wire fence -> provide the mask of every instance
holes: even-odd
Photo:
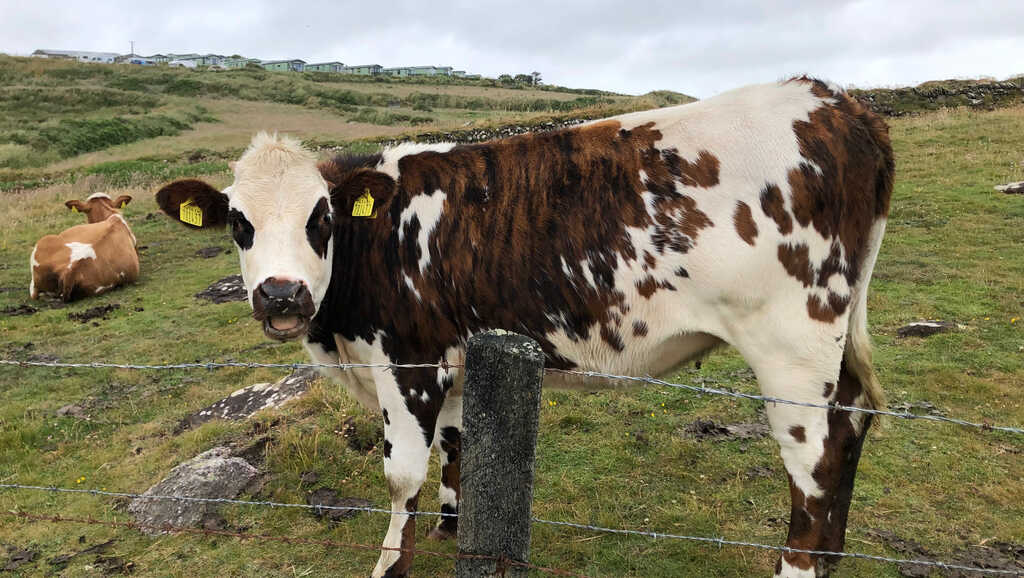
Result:
[[[450,553],[410,548],[375,546],[351,542],[321,539],[315,539],[211,529],[174,526],[169,524],[159,525],[146,524],[129,521],[109,521],[90,518],[79,518],[56,515],[42,515],[23,512],[2,512],[1,515],[28,520],[58,523],[73,523],[139,530],[157,531],[175,534],[195,534],[209,536],[224,536],[247,540],[303,545],[312,545],[373,551],[395,551],[457,560],[462,559],[490,560],[496,562],[500,575],[504,575],[504,569],[511,567],[523,568],[560,576],[587,578],[586,575],[556,568],[540,566],[503,557],[458,552]]]
[[[923,559],[904,559],[859,553],[800,549],[783,546],[705,536],[687,535],[608,527],[533,517],[532,523],[601,533],[697,542],[713,545],[741,547],[774,551],[867,560],[871,561],[1006,576],[1024,576],[1022,571],[983,568]],[[97,496],[149,500],[172,500],[190,502],[308,510],[314,512],[331,510],[421,516],[458,517],[458,514],[426,511],[397,512],[382,508],[355,506],[338,506],[221,498],[207,498],[178,495],[143,494],[89,489],[13,484],[0,484],[0,490],[20,490],[55,493],[84,494]],[[361,549],[402,551],[403,549],[333,542],[325,540],[301,539],[205,530],[164,525],[148,525],[132,522],[107,522],[77,519],[58,516],[41,516],[7,511],[7,515],[45,521],[76,521],[120,526],[137,529],[149,529],[182,533],[220,534],[245,538],[254,538],[299,543],[357,547]],[[582,576],[567,571],[515,562],[531,569],[570,576]],[[407,549],[411,552],[455,558],[460,555]],[[498,560],[494,557],[463,555],[467,557]]]
[[[844,558],[849,558],[993,575],[1024,576],[1021,571],[975,567],[922,559],[903,559],[858,553],[808,550],[707,536],[696,536],[607,527],[572,522],[549,520],[534,517],[532,523],[610,534],[690,541],[709,544]],[[1019,435],[1024,434],[1024,428],[973,422],[941,416],[888,411],[835,404],[813,403],[745,393],[723,389],[674,383],[650,377],[628,376],[588,371],[545,369],[546,372],[590,378],[627,381],[680,389],[696,393],[838,411],[857,412],[903,419],[945,423],[987,431],[997,431]],[[127,364],[98,362],[76,363],[39,361],[0,360],[0,366],[35,367],[78,369],[174,370],[231,368],[310,369],[334,369],[341,370],[364,369],[439,369],[447,371],[463,366],[444,362],[436,364],[378,364],[268,363],[246,362],[203,362],[168,364]],[[385,514],[405,514],[423,516],[457,517],[457,514],[424,511],[394,512],[388,509],[357,506],[338,506],[169,495],[154,495],[100,490],[12,484],[0,484],[0,490],[15,490],[78,494],[147,500],[171,500],[319,511],[336,510]],[[377,550],[403,550],[396,548],[330,541],[202,529],[160,526],[152,528],[133,522],[108,522],[99,520],[37,515],[20,512],[6,514],[38,521],[87,523],[138,529],[153,529],[170,532],[233,536],[237,538]],[[568,571],[538,566],[497,557],[445,553],[408,549],[415,554],[434,555],[456,559],[460,557],[485,558],[510,566],[518,566],[558,575],[583,576]]]
[[[635,382],[686,390],[695,393],[722,396],[779,404],[886,416],[901,419],[945,423],[988,431],[997,431],[1024,436],[1024,428],[1014,426],[996,425],[985,422],[974,422],[943,416],[865,408],[834,403],[814,403],[733,391],[724,389],[675,383],[647,376],[629,376],[590,371],[566,370],[546,368],[544,372],[552,374],[575,375],[581,377]],[[72,363],[39,361],[0,360],[0,365],[26,367],[150,370],[163,370],[241,368],[257,369],[261,368],[282,369],[336,369],[340,370],[363,369],[436,369],[449,370],[463,367],[463,365],[446,363],[398,364],[365,363],[357,364],[291,363],[223,362],[202,362],[171,364],[125,364],[100,362]]]

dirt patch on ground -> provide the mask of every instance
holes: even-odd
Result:
[[[307,503],[315,508],[311,510],[313,515],[319,519],[325,519],[331,522],[336,522],[353,517],[361,512],[355,510],[323,509],[319,507],[326,506],[331,507],[364,508],[371,507],[372,503],[368,500],[360,498],[340,498],[335,490],[322,487],[310,493],[307,497]]]
[[[717,441],[758,439],[766,436],[771,431],[767,424],[755,422],[750,422],[730,424],[717,424],[713,420],[699,419],[682,428],[685,437],[692,437],[698,440],[712,440]]]
[[[5,345],[2,350],[5,358],[21,361],[36,362],[58,362],[60,358],[55,355],[47,353],[40,353],[35,351],[35,344],[32,342],[26,342],[22,344],[13,343]]]
[[[222,247],[218,246],[208,246],[200,249],[196,251],[195,255],[202,258],[211,258],[216,256],[220,254],[226,250]]]
[[[939,561],[952,564],[992,570],[1004,570],[1024,573],[1024,545],[995,541],[986,541],[976,545],[969,545],[947,556],[937,555],[925,547],[913,540],[903,538],[887,530],[872,529],[867,531],[867,536],[881,540],[889,547],[903,555],[916,559],[934,562]],[[900,575],[915,578],[926,578],[937,570],[931,566],[915,564],[899,564]],[[974,578],[992,575],[984,573],[959,570],[949,570],[942,575],[954,578]]]
[[[243,283],[241,275],[232,275],[219,280],[210,285],[208,288],[196,294],[195,297],[207,300],[217,304],[221,303],[243,301],[248,300],[248,293]]]
[[[39,552],[31,550],[19,548],[14,546],[4,544],[0,546],[5,552],[7,556],[7,560],[1,568],[0,566],[0,572],[17,570],[22,566],[33,562],[39,557]]]
[[[111,304],[93,307],[79,313],[68,313],[69,320],[78,321],[85,323],[96,319],[109,320],[109,314],[121,307],[120,304]]]
[[[10,306],[0,309],[0,315],[13,316],[31,315],[36,313],[39,309],[23,303],[22,305]]]

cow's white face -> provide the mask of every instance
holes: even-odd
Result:
[[[330,282],[333,251],[334,216],[327,184],[316,167],[315,158],[292,139],[259,133],[234,167],[234,183],[221,192],[198,180],[175,181],[157,193],[158,204],[169,215],[194,226],[197,220],[190,221],[189,211],[199,211],[202,215],[200,227],[226,226],[238,249],[241,271],[255,319],[262,321],[265,335],[278,340],[288,340],[304,336],[326,293]]]
[[[326,294],[330,281],[333,250],[332,235],[334,218],[327,185],[311,163],[305,170],[296,169],[270,180],[247,176],[242,171],[228,190],[228,201],[227,227],[238,249],[241,271],[256,318],[264,321],[264,330],[268,336],[278,339],[290,339],[304,335],[312,318]]]

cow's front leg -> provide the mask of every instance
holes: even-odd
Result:
[[[444,398],[433,372],[425,369],[403,369],[393,373],[381,372],[376,375],[378,397],[384,421],[385,438],[383,445],[384,469],[390,491],[392,515],[380,557],[372,575],[376,578],[406,576],[412,563],[416,538],[415,516],[406,513],[416,511],[421,487],[425,479],[439,411]]]

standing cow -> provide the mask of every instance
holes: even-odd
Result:
[[[43,236],[36,244],[30,258],[31,275],[30,297],[37,300],[40,293],[54,294],[66,302],[101,293],[136,281],[139,273],[139,260],[136,248],[136,239],[120,211],[133,199],[126,194],[112,200],[106,193],[94,193],[86,201],[70,200],[64,204],[71,210],[86,214],[87,224],[74,226],[56,235]]]
[[[634,374],[661,374],[726,342],[736,347],[755,372],[763,394],[807,402],[882,408],[883,395],[872,369],[866,310],[868,283],[883,236],[895,165],[885,123],[845,93],[813,79],[799,79],[745,88],[692,104],[624,115],[567,129],[470,145],[403,145],[366,157],[341,157],[320,164],[294,140],[260,133],[238,161],[229,195],[193,179],[169,184],[156,194],[161,208],[173,218],[200,219],[203,227],[227,225],[239,249],[242,272],[254,313],[267,335],[278,340],[302,338],[313,361],[327,363],[461,363],[468,336],[494,327],[526,334],[543,345],[548,367]],[[394,513],[383,546],[413,548],[416,509],[431,449],[438,448],[442,466],[441,511],[458,511],[462,377],[455,370],[367,369],[324,373],[346,383],[355,398],[381,414],[385,425],[384,462]],[[854,476],[870,415],[786,405],[768,405],[767,413],[789,476],[793,510],[787,545],[797,549],[842,550]],[[836,560],[787,551],[776,564],[777,576],[823,576]],[[374,577],[406,575],[413,554],[385,549],[372,573]],[[430,535],[453,536],[457,519],[444,517]]]

